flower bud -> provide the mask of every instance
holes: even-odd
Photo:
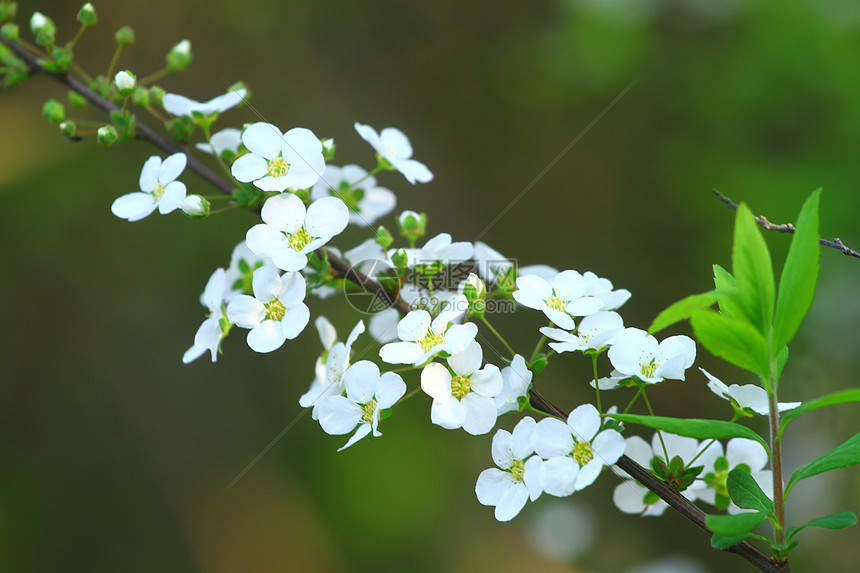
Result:
[[[16,42],[19,41],[19,29],[18,25],[12,22],[5,22],[0,28],[0,39],[7,41],[12,41]]]
[[[149,90],[141,86],[137,86],[133,95],[132,100],[134,104],[143,107],[147,107],[149,104]]]
[[[534,376],[538,376],[541,374],[548,364],[548,359],[546,354],[540,352],[531,363],[529,368],[534,374]]]
[[[87,26],[93,25],[97,23],[97,15],[95,9],[91,2],[87,2],[80,10],[77,15],[77,19],[82,25]]]
[[[486,309],[486,294],[487,296],[486,284],[474,273],[470,273],[466,281],[464,289],[464,294],[469,304],[469,314],[478,317],[483,317]]]
[[[60,130],[63,136],[69,139],[78,139],[76,125],[73,121],[64,121],[59,124]]]
[[[41,29],[45,27],[49,21],[47,17],[41,13],[37,11],[32,14],[30,21],[30,26],[31,30],[35,35]]]
[[[32,16],[30,22],[31,29],[36,39],[36,43],[41,46],[53,46],[56,32],[56,28],[53,21],[39,12],[35,12]]]
[[[157,105],[161,105],[162,99],[166,93],[164,89],[158,86],[153,86],[148,89],[149,95],[149,100],[151,104]]]
[[[115,34],[115,38],[118,46],[123,47],[132,45],[135,41],[135,34],[133,29],[128,26],[124,26],[118,30]]]
[[[136,85],[136,77],[129,71],[120,71],[115,75],[114,83],[119,92],[120,96],[127,97],[134,93]]]
[[[55,100],[51,99],[43,104],[42,113],[43,117],[51,123],[57,124],[65,120],[65,110],[63,104]]]
[[[185,71],[190,64],[192,59],[191,46],[190,41],[186,39],[180,42],[173,47],[166,57],[167,65],[167,69],[170,71]]]
[[[73,91],[69,91],[67,95],[67,100],[70,107],[77,109],[83,108],[87,106],[87,100],[83,96],[78,93]]]
[[[383,226],[379,226],[376,233],[375,238],[375,242],[381,246],[383,250],[386,250],[393,244],[394,240],[390,232]]]
[[[180,205],[181,210],[188,216],[193,219],[202,219],[208,216],[210,212],[210,202],[206,199],[199,195],[188,195]]]
[[[113,145],[118,139],[118,134],[116,128],[112,125],[107,125],[99,128],[97,132],[97,142],[102,145],[109,146]]]
[[[14,20],[17,15],[17,2],[10,2],[8,3],[0,3],[0,22],[4,22]]]
[[[426,229],[427,219],[426,214],[419,214],[414,211],[407,210],[402,212],[397,219],[398,228],[401,236],[407,239],[410,243],[414,245],[415,241],[426,234]]]
[[[406,251],[402,247],[396,251],[391,256],[392,261],[396,268],[401,269],[406,269],[408,266],[408,256]]]
[[[323,151],[324,161],[328,163],[334,159],[336,148],[334,141],[332,138],[321,140]]]

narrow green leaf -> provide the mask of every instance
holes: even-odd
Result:
[[[799,526],[789,527],[786,532],[787,541],[789,541],[798,533],[808,527],[817,527],[835,530],[846,528],[854,525],[858,522],[855,514],[851,512],[839,512],[811,520]]]
[[[826,453],[814,461],[797,469],[791,476],[788,482],[785,493],[786,498],[787,498],[793,486],[799,481],[830,470],[847,467],[860,463],[860,433],[858,433],[839,446]]]
[[[714,533],[711,538],[711,543],[712,547],[720,549],[726,549],[748,539],[758,539],[769,543],[771,541],[760,535],[759,535],[748,532],[740,535],[728,536]]]
[[[779,432],[780,439],[788,423],[792,420],[810,411],[827,406],[860,401],[860,388],[855,388],[842,391],[827,395],[804,403],[794,409],[785,412],[782,416]]]
[[[732,254],[733,274],[737,284],[737,289],[741,299],[742,309],[749,322],[763,334],[767,333],[771,327],[773,318],[775,295],[774,279],[771,258],[765,241],[750,209],[744,204],[740,204],[736,217]]]
[[[758,512],[746,512],[733,515],[706,515],[705,522],[706,526],[714,533],[724,536],[738,536],[749,532],[763,522],[767,517],[764,513]]]
[[[704,293],[691,295],[674,303],[660,313],[654,320],[648,330],[651,335],[677,322],[689,318],[691,312],[697,310],[704,310],[711,306],[719,297],[718,293],[714,291],[710,291]]]
[[[720,439],[736,437],[751,439],[759,442],[768,449],[767,442],[751,429],[736,423],[719,420],[697,419],[689,419],[643,415],[607,413],[607,416],[626,422],[639,424],[648,427],[667,431],[674,434],[701,439],[711,438]]]
[[[760,375],[764,379],[768,379],[768,352],[766,340],[757,329],[742,319],[733,318],[708,311],[694,311],[691,316],[691,321],[696,337],[711,353],[736,365]]]
[[[818,244],[819,224],[818,210],[821,191],[820,188],[808,198],[802,209],[797,222],[796,228],[781,276],[774,320],[774,348],[780,348],[789,343],[811,306],[819,272],[820,249]]]
[[[749,471],[739,468],[735,468],[729,474],[727,480],[727,487],[729,495],[738,507],[746,509],[753,509],[769,515],[773,513],[773,503],[762,490]]]

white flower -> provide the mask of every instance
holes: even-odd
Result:
[[[433,179],[433,175],[424,164],[412,159],[412,149],[408,139],[402,132],[395,128],[385,128],[378,134],[372,127],[356,122],[355,127],[360,136],[370,144],[382,158],[403,174],[412,185],[416,182],[427,183]]]
[[[323,197],[332,196],[338,197],[346,203],[350,211],[349,222],[359,226],[371,226],[380,218],[394,210],[396,203],[396,197],[394,193],[385,188],[377,186],[375,177],[371,176],[362,168],[356,165],[347,165],[341,168],[336,166],[328,165],[325,172],[325,177],[320,179],[313,187],[311,191],[311,199],[318,199]]]
[[[223,268],[218,268],[211,276],[199,300],[209,311],[209,315],[200,326],[195,334],[193,346],[183,355],[182,361],[187,364],[204,354],[208,349],[211,353],[212,362],[216,362],[218,352],[221,341],[224,337],[221,321],[227,319],[224,310],[224,302],[227,291],[226,274]]]
[[[280,277],[271,267],[264,266],[253,272],[253,297],[246,295],[238,295],[229,302],[227,309],[227,315],[230,322],[242,328],[251,329],[247,337],[248,344],[255,352],[266,353],[279,349],[287,339],[293,339],[304,330],[310,318],[309,309],[303,302],[306,292],[305,278],[298,272],[289,272]]]
[[[178,208],[186,196],[186,188],[184,183],[175,180],[182,172],[186,165],[187,159],[185,154],[180,152],[170,156],[163,161],[159,156],[151,156],[145,163],[141,172],[139,183],[141,191],[124,195],[116,199],[111,206],[112,213],[119,217],[133,222],[144,218],[150,214],[157,208],[161,214],[167,214]]]
[[[187,56],[191,53],[191,44],[188,39],[184,39],[177,44],[171,49],[176,53]]]
[[[473,323],[451,325],[451,322],[462,315],[468,306],[464,296],[460,295],[454,302],[451,309],[443,310],[431,323],[431,316],[426,310],[420,309],[411,311],[398,323],[397,330],[400,342],[394,342],[384,345],[380,350],[380,356],[384,362],[395,364],[413,364],[417,366],[424,364],[427,360],[441,352],[446,352],[451,355],[464,351],[477,334],[477,326]]]
[[[600,350],[611,343],[616,334],[623,330],[623,320],[619,314],[611,311],[599,311],[584,318],[581,322],[576,334],[552,327],[541,327],[540,332],[556,342],[550,342],[549,346],[558,353],[591,350]]]
[[[517,277],[516,284],[518,289],[512,293],[515,300],[524,306],[543,311],[546,316],[559,327],[569,330],[573,330],[575,326],[572,316],[586,316],[602,309],[604,302],[598,298],[586,296],[587,284],[584,278],[577,271],[567,270],[556,274],[550,282],[536,275],[528,275]]]
[[[324,431],[331,435],[341,435],[356,430],[345,445],[337,451],[341,451],[372,432],[375,438],[382,435],[378,428],[381,411],[392,407],[406,392],[406,386],[401,377],[393,372],[387,372],[381,375],[378,366],[372,362],[364,360],[355,363],[344,372],[341,378],[347,396],[328,396],[319,403],[319,421]]]
[[[325,166],[320,140],[307,128],[294,128],[282,134],[277,127],[269,123],[257,122],[247,127],[242,134],[242,140],[249,153],[238,158],[232,165],[231,172],[236,179],[242,182],[251,182],[264,191],[283,191],[289,188],[302,189],[312,187],[323,173]]]
[[[207,200],[199,195],[189,195],[184,199],[180,205],[180,209],[186,214],[192,217],[204,217],[208,215],[210,207],[208,200]]]
[[[532,417],[524,417],[514,428],[513,433],[500,429],[495,434],[492,443],[492,456],[499,469],[495,468],[486,469],[479,475],[475,490],[479,502],[484,505],[495,506],[495,516],[498,521],[509,521],[519,513],[530,498],[533,502],[541,496],[540,473],[542,462],[539,456],[533,455],[532,438],[536,423]]]
[[[712,505],[717,505],[717,493],[725,500],[729,497],[726,485],[728,474],[734,469],[742,465],[746,467],[761,489],[769,498],[773,500],[773,488],[772,471],[763,469],[768,461],[768,455],[762,444],[754,440],[742,438],[732,438],[727,443],[724,456],[721,442],[715,442],[708,447],[700,458],[696,460],[695,465],[705,465],[704,469],[700,475],[702,482],[696,482],[708,486],[696,489],[696,499],[700,499]],[[730,500],[726,511],[730,514],[739,513],[752,510],[740,508]],[[707,444],[703,442],[703,447]]]
[[[511,361],[511,365],[503,368],[501,372],[503,381],[503,385],[502,389],[494,399],[497,410],[497,415],[501,415],[511,411],[517,411],[519,408],[518,398],[528,395],[528,390],[532,380],[533,374],[527,367],[525,360],[521,355],[516,354]]]
[[[628,290],[624,289],[613,290],[612,282],[607,279],[599,277],[591,271],[587,271],[582,275],[588,286],[586,293],[589,296],[600,298],[604,304],[602,310],[614,310],[620,307],[630,298],[631,294]]]
[[[480,435],[489,432],[495,424],[498,413],[493,398],[501,392],[503,383],[501,372],[497,366],[489,364],[481,368],[483,357],[481,346],[473,340],[464,350],[451,356],[447,360],[454,377],[444,365],[435,362],[427,365],[421,373],[421,389],[433,398],[431,410],[431,422],[447,429],[456,429],[461,427],[470,435]]]
[[[687,336],[671,336],[658,344],[657,340],[646,332],[635,328],[627,328],[616,335],[608,354],[609,358],[614,368],[626,376],[634,376],[644,382],[651,384],[660,382],[664,379],[684,380],[686,370],[694,363],[696,352],[695,342]]]
[[[261,216],[264,223],[256,225],[246,233],[246,243],[253,252],[262,257],[269,257],[277,267],[287,271],[299,271],[307,265],[307,254],[327,243],[330,239],[344,230],[348,221],[348,210],[342,201],[334,197],[328,197],[317,200],[306,209],[304,203],[296,196],[288,193],[271,197],[262,207]]]
[[[766,390],[754,384],[742,385],[733,384],[729,386],[703,369],[699,368],[708,378],[708,388],[715,394],[727,400],[736,402],[740,408],[750,410],[761,415],[769,415],[769,400]],[[778,404],[778,411],[782,412],[800,406],[802,402],[787,402]]]
[[[533,265],[528,265],[517,268],[517,276],[535,275],[549,282],[560,272],[557,269],[548,265],[540,264]]]
[[[220,156],[226,149],[234,154],[238,153],[239,148],[242,143],[241,134],[241,130],[234,128],[225,128],[212,135],[209,143],[197,143],[196,148],[205,153],[210,154],[214,154]]]
[[[242,102],[247,93],[246,89],[242,88],[237,90],[233,89],[206,102],[199,102],[178,94],[166,93],[162,99],[162,104],[165,110],[177,117],[182,116],[192,117],[195,112],[205,116],[215,114],[219,114],[234,107]]]
[[[541,470],[542,488],[549,494],[562,497],[582,489],[594,482],[603,467],[614,464],[625,451],[625,442],[620,433],[612,429],[600,431],[601,423],[600,414],[592,404],[585,404],[578,407],[570,413],[566,423],[555,418],[545,418],[536,425],[533,442],[536,453],[546,460]]]
[[[345,342],[336,342],[336,332],[330,322],[325,317],[319,316],[315,322],[324,348],[324,354],[317,358],[315,369],[315,377],[309,389],[299,400],[299,405],[306,408],[313,406],[313,418],[318,419],[318,403],[324,397],[343,394],[342,374],[349,367],[351,347],[359,335],[364,332],[365,328],[363,321],[359,321],[353,329]]]
[[[136,79],[130,72],[126,71],[119,71],[115,76],[114,83],[117,89],[121,91],[133,90],[136,85]]]

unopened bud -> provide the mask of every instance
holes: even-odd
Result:
[[[180,205],[181,210],[188,216],[193,219],[201,219],[207,217],[210,212],[210,202],[206,199],[199,195],[188,195]]]
[[[381,246],[383,250],[386,250],[393,244],[394,240],[390,232],[383,226],[379,226],[377,230],[375,238],[375,242]]]
[[[87,2],[80,10],[77,15],[77,20],[82,24],[86,26],[93,25],[97,23],[97,15],[95,9],[91,3]]]
[[[185,39],[174,46],[168,54],[166,59],[167,63],[167,69],[170,71],[185,71],[190,64],[192,59],[191,46],[190,41]]]
[[[129,46],[135,43],[135,33],[133,29],[128,26],[124,26],[115,33],[115,37],[117,44],[121,47]]]
[[[114,83],[119,92],[120,96],[127,97],[134,93],[136,85],[136,77],[129,71],[120,71],[115,75]]]
[[[118,134],[116,128],[112,125],[107,125],[99,128],[97,132],[97,142],[102,145],[109,146],[113,145],[118,139]]]
[[[66,117],[65,114],[65,110],[63,104],[55,100],[51,99],[46,101],[42,109],[42,115],[51,123],[57,124],[64,121]]]
[[[425,213],[420,214],[414,211],[407,210],[401,213],[397,219],[398,228],[401,236],[409,240],[410,244],[414,244],[416,240],[424,236],[426,233],[427,218]]]

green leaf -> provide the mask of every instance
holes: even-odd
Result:
[[[705,524],[713,533],[725,536],[739,536],[749,532],[763,522],[767,517],[764,513],[758,512],[746,512],[733,515],[706,515],[705,520]]]
[[[847,467],[860,463],[860,433],[858,433],[839,446],[826,453],[814,461],[797,469],[791,476],[786,487],[785,496],[787,498],[793,486],[799,481],[830,470]]]
[[[709,311],[694,311],[691,316],[691,321],[696,337],[711,353],[728,361],[740,367],[758,374],[764,379],[768,379],[768,352],[766,340],[757,329],[745,321]]]
[[[719,265],[713,264],[715,290],[720,291],[725,291],[737,293],[737,287],[735,279],[729,272]],[[738,316],[739,312],[738,307],[735,300],[731,300],[721,299],[719,303],[720,312],[728,317]]]
[[[660,313],[654,320],[648,330],[651,335],[673,324],[690,317],[691,311],[708,309],[719,297],[718,293],[714,291],[710,291],[705,293],[691,295],[674,303]]]
[[[786,541],[790,541],[797,533],[808,527],[817,527],[835,530],[841,529],[855,525],[857,521],[856,515],[851,512],[840,512],[811,520],[799,526],[789,527],[786,532],[787,537]]]
[[[753,509],[765,513],[769,515],[773,513],[773,503],[763,491],[749,472],[743,469],[735,468],[729,474],[727,480],[727,487],[730,497],[738,507],[746,509]]]
[[[714,533],[711,538],[711,543],[712,547],[720,549],[726,549],[741,542],[752,538],[761,540],[769,543],[769,540],[763,536],[747,532],[739,535],[729,536]]]
[[[788,344],[794,335],[812,303],[819,271],[820,248],[818,242],[819,219],[818,212],[821,190],[819,189],[808,198],[801,211],[796,225],[796,229],[781,276],[774,320],[774,347],[779,348]]]
[[[827,406],[860,401],[860,388],[855,388],[842,391],[827,395],[804,403],[797,407],[784,413],[780,425],[778,437],[781,438],[788,423],[792,420],[810,411]]]
[[[767,451],[768,446],[765,440],[751,429],[736,423],[719,420],[695,419],[687,419],[644,415],[608,413],[607,416],[626,422],[639,424],[644,426],[667,431],[679,435],[701,439],[712,438],[719,439],[739,437],[755,440],[762,444]]]
[[[741,204],[738,209],[735,225],[732,255],[733,272],[744,313],[750,323],[758,329],[760,333],[766,335],[771,327],[773,318],[775,295],[773,270],[769,251],[752,213],[745,204]]]

